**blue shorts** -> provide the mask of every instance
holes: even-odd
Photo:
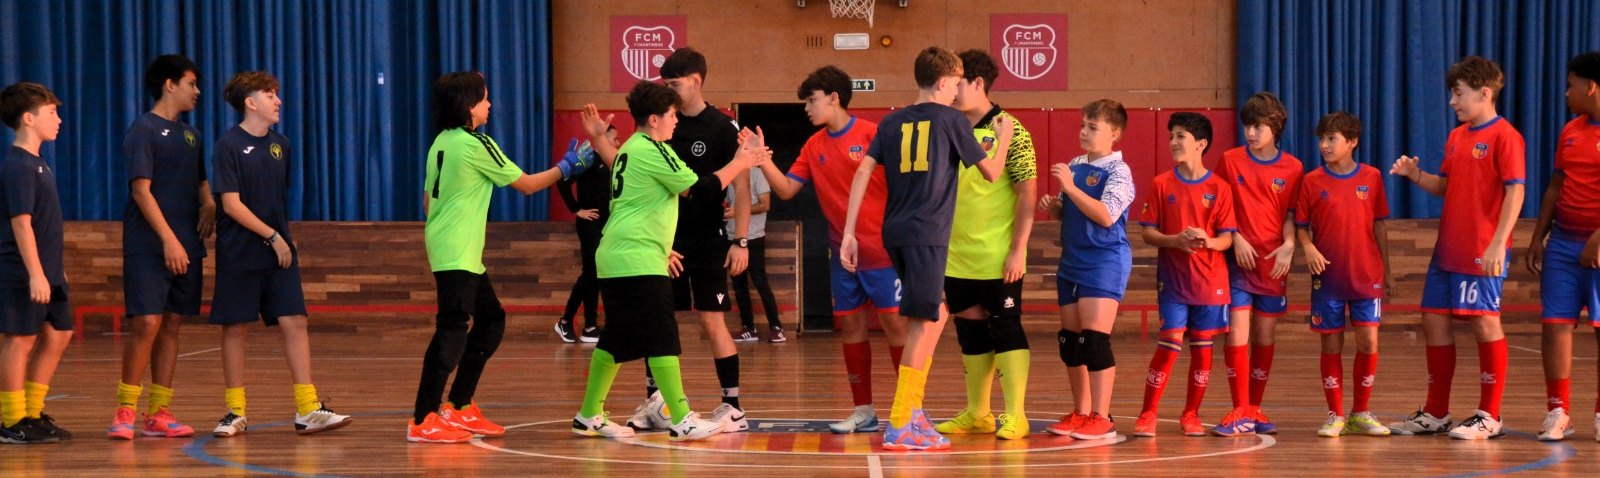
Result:
[[[1058,306],[1076,304],[1081,298],[1107,298],[1120,302],[1123,298],[1123,291],[1112,291],[1078,284],[1056,275],[1056,279],[1058,302]]]
[[[1190,305],[1175,303],[1159,303],[1158,307],[1162,322],[1160,331],[1164,334],[1169,334],[1174,332],[1203,338],[1227,332],[1229,325],[1229,318],[1226,305]]]
[[[218,325],[233,325],[261,320],[266,326],[276,326],[280,317],[307,315],[299,268],[297,264],[287,269],[272,269],[219,271],[216,275],[216,283],[209,322]]]
[[[1420,307],[1423,313],[1450,315],[1459,319],[1468,316],[1500,316],[1501,297],[1504,278],[1447,272],[1437,269],[1434,264],[1430,264],[1426,277]]]
[[[160,315],[169,311],[182,316],[200,316],[202,298],[204,257],[192,257],[185,274],[177,275],[166,267],[164,256],[147,254],[124,255],[123,266],[124,280],[123,287],[126,316],[137,316]]]
[[[1321,333],[1338,333],[1343,331],[1348,324],[1360,327],[1378,327],[1381,319],[1381,299],[1368,299],[1346,300],[1317,297],[1317,292],[1312,293],[1310,327],[1313,331]]]
[[[1548,238],[1543,259],[1541,279],[1542,322],[1549,324],[1577,324],[1581,313],[1587,307],[1591,323],[1600,326],[1597,314],[1600,310],[1600,274],[1594,269],[1582,267],[1579,260],[1585,241],[1559,238],[1559,233],[1554,233]]]
[[[844,269],[835,255],[829,258],[833,310],[834,316],[845,316],[854,314],[867,308],[869,304],[880,313],[898,313],[901,295],[901,282],[892,267],[888,267],[870,270],[862,270],[852,273]]]
[[[948,248],[944,246],[899,246],[886,248],[895,272],[901,280],[900,315],[905,317],[937,321],[943,302],[944,277],[948,254]]]
[[[1231,288],[1231,302],[1230,311],[1237,311],[1241,310],[1252,311],[1254,315],[1264,317],[1280,317],[1286,314],[1287,308],[1287,301],[1286,296],[1272,296],[1256,294],[1237,288]]]
[[[0,289],[0,333],[21,336],[37,336],[45,323],[58,331],[71,331],[74,327],[74,318],[68,298],[68,286],[64,284],[51,286],[51,296],[48,304],[39,304],[32,301],[29,287]]]

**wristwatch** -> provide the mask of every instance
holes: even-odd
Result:
[[[742,248],[748,248],[748,238],[736,238],[732,244],[736,246]]]

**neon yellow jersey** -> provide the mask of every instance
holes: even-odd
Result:
[[[646,134],[635,133],[618,151],[612,170],[612,194],[610,212],[597,253],[597,277],[612,278],[654,275],[666,276],[668,255],[676,232],[679,210],[679,195],[695,183],[700,177],[683,163],[668,144],[651,140]]]
[[[429,209],[425,227],[425,243],[432,271],[462,270],[482,275],[486,269],[482,261],[488,211],[494,187],[508,185],[523,176],[523,171],[503,154],[497,144],[489,136],[462,128],[443,131],[436,138],[426,158],[425,194],[429,197]]]
[[[974,129],[975,136],[991,157],[999,145],[993,126],[994,119],[1000,115],[1010,116],[1014,123],[1013,136],[1008,151],[1003,174],[993,182],[986,181],[976,166],[964,166],[959,174],[955,216],[952,227],[946,275],[950,277],[978,280],[1003,279],[1004,265],[1014,230],[1016,201],[1018,197],[1013,185],[1036,178],[1036,157],[1030,133],[1015,118],[996,106]]]

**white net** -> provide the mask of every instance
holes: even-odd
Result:
[[[873,26],[873,19],[875,0],[829,0],[831,16],[835,18],[861,18],[866,20],[869,24],[869,28]]]

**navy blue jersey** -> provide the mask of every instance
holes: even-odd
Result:
[[[945,105],[930,103],[920,103],[891,113],[884,118],[868,149],[868,155],[878,161],[886,170],[887,197],[883,229],[883,242],[886,247],[913,246],[948,246],[961,165],[974,166],[987,157],[987,153],[974,137],[972,124],[960,111]]]
[[[682,162],[699,176],[711,175],[728,165],[738,150],[738,126],[732,119],[714,106],[708,104],[697,116],[685,116],[680,108],[677,114],[678,121],[671,139],[667,141]],[[694,245],[709,240],[720,241],[723,233],[723,194],[696,196],[692,194],[680,199],[679,218],[674,249],[681,251],[694,249]]]
[[[11,146],[0,165],[0,210],[5,211],[5,219],[0,227],[0,288],[27,288],[29,278],[10,219],[23,214],[31,215],[31,221],[38,258],[50,285],[60,285],[66,283],[63,264],[64,246],[63,219],[53,170],[43,159],[19,147]]]
[[[1129,168],[1123,160],[1120,151],[1090,162],[1082,155],[1069,163],[1073,174],[1073,185],[1090,197],[1102,202],[1115,220],[1111,227],[1103,227],[1092,221],[1068,198],[1063,197],[1061,228],[1062,251],[1057,276],[1074,283],[1108,291],[1121,291],[1125,289],[1131,270],[1131,250],[1126,227],[1128,206],[1135,198],[1134,185]]]
[[[214,145],[213,166],[216,176],[213,192],[219,196],[224,193],[238,193],[241,201],[257,218],[278,232],[283,240],[293,247],[288,224],[287,197],[291,152],[287,138],[271,129],[265,137],[255,137],[236,125],[223,134]],[[224,213],[220,215],[217,228],[217,269],[250,270],[278,268],[277,256],[272,247],[264,242],[265,238],[246,228]]]
[[[206,251],[197,230],[200,212],[199,184],[206,180],[207,173],[198,132],[187,124],[167,120],[153,113],[146,113],[134,122],[125,136],[123,146],[126,163],[126,175],[129,182],[138,178],[151,179],[150,191],[157,203],[167,224],[191,258],[205,257]],[[130,191],[123,218],[123,254],[163,254],[163,243],[133,199]]]

